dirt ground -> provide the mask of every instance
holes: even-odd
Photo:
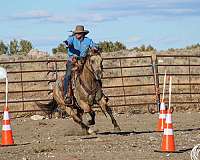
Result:
[[[176,153],[160,153],[162,134],[164,133],[155,132],[155,130],[158,118],[158,114],[129,114],[131,113],[123,114],[114,114],[122,130],[121,132],[114,132],[110,120],[100,113],[97,114],[96,124],[94,128],[99,130],[97,135],[83,135],[80,128],[69,118],[65,119],[47,119],[35,121],[28,118],[20,118],[12,120],[12,124],[13,134],[16,146],[0,147],[0,160],[76,160],[132,160],[149,159],[154,160],[163,159],[170,159],[189,160],[191,149],[196,145],[200,143],[200,112],[189,112],[185,113],[181,112],[173,112],[173,124],[175,137]]]

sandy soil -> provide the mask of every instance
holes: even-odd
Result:
[[[163,159],[170,159],[189,160],[191,149],[200,142],[200,112],[187,112],[189,113],[173,112],[173,122],[176,147],[176,153],[160,153],[162,134],[163,133],[155,132],[158,117],[157,113],[153,115],[149,114],[114,114],[122,130],[121,132],[114,132],[110,120],[101,114],[97,114],[97,118],[95,128],[100,130],[97,135],[83,135],[80,128],[70,119],[49,119],[34,121],[29,118],[20,118],[12,120],[13,134],[16,146],[0,147],[0,160],[76,160],[132,160],[149,159],[154,160]]]

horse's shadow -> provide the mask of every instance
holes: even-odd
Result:
[[[153,133],[157,131],[116,131],[110,132],[112,131],[108,131],[106,132],[99,132],[96,134],[103,135],[117,135],[128,136],[134,134],[142,134]]]
[[[181,132],[194,131],[200,131],[200,128],[190,128],[186,129],[175,129],[174,132],[181,131]]]
[[[113,135],[128,136],[140,134],[145,134],[156,133],[159,131],[154,131],[150,130],[148,131],[125,131],[115,132],[117,131],[109,132],[98,132],[97,135]],[[200,128],[190,128],[186,129],[179,129],[173,131],[175,132],[181,132],[196,131],[200,131]],[[183,153],[188,152],[192,150],[192,148],[187,148],[183,149],[180,149],[173,152],[174,153]],[[164,153],[166,153],[160,150],[154,150],[154,152]],[[170,152],[165,152],[168,153],[172,153]],[[161,131],[160,133],[162,133]]]
[[[99,132],[96,134],[103,135],[117,135],[128,136],[132,135],[136,134],[134,135],[141,134],[147,134],[154,133],[158,133],[158,131],[153,130],[150,130],[146,131],[113,131]],[[189,128],[187,129],[175,129],[174,132],[181,132],[196,131],[200,131],[200,128]],[[162,133],[161,131],[160,133]]]
[[[185,148],[187,149],[182,149],[171,152],[164,152],[160,150],[154,150],[154,152],[163,153],[182,153],[187,152],[192,150],[192,148]]]

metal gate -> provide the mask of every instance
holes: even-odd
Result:
[[[160,94],[162,89],[164,72],[166,68],[168,71],[168,75],[173,75],[172,103],[184,105],[182,104],[193,104],[198,105],[199,100],[200,72],[199,70],[200,66],[200,56],[184,55],[157,55],[153,56],[142,56],[124,57],[104,58],[103,60],[104,72],[102,82],[103,80],[103,88],[104,92],[109,98],[109,106],[114,107],[135,107],[137,106],[146,107],[150,105],[154,107],[159,107],[160,101]],[[64,74],[65,70],[65,60],[36,60],[34,61],[28,61],[0,62],[0,66],[6,68],[8,73],[9,86],[8,103],[11,112],[30,112],[40,110],[34,103],[36,101],[41,101],[46,102],[52,99],[51,93],[52,89],[52,84],[60,74]],[[4,94],[5,82],[1,80],[0,83],[0,103],[1,111],[5,101]],[[175,72],[179,71],[179,73]]]

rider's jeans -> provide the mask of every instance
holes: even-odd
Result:
[[[66,71],[64,79],[64,96],[66,96],[68,88],[69,82],[71,77],[72,67],[72,61],[69,61],[68,59],[66,66]]]

